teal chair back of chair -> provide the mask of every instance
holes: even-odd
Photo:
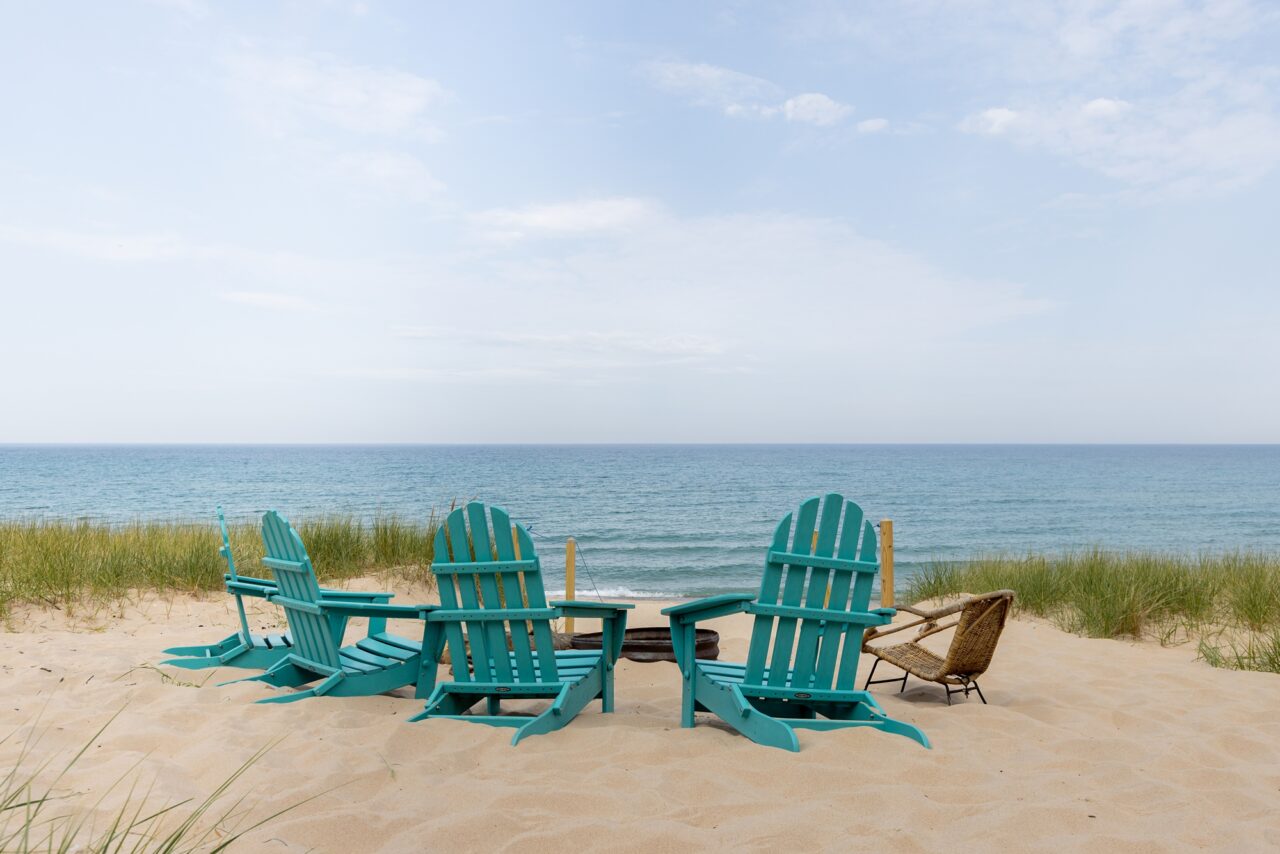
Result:
[[[272,570],[279,592],[270,599],[285,610],[294,645],[293,654],[326,668],[341,669],[339,654],[341,638],[335,636],[334,626],[319,607],[320,589],[309,557],[301,539],[288,522],[274,511],[266,511],[262,521],[262,533],[265,550],[263,564]]]
[[[764,575],[756,603],[752,607],[755,617],[744,680],[746,684],[784,686],[790,675],[792,687],[810,687],[816,690],[853,690],[864,628],[860,625],[786,616],[788,607],[848,612],[867,612],[873,581],[879,570],[876,530],[858,505],[835,493],[806,500],[795,513],[789,513],[779,524],[766,555]]]
[[[456,611],[472,618],[443,623],[456,682],[526,684],[558,682],[551,621],[555,614],[547,605],[538,557],[528,531],[522,525],[513,525],[506,511],[498,507],[487,508],[482,503],[472,502],[451,512],[436,533],[432,569],[438,580],[442,611]],[[468,640],[472,673],[468,672]]]

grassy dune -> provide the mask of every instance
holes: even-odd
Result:
[[[1147,637],[1166,643],[1197,642],[1200,656],[1215,667],[1280,672],[1280,555],[1243,552],[1189,557],[1142,552],[1111,552],[1096,550],[1055,556],[993,557],[929,566],[912,580],[907,595],[914,600],[1006,588],[1017,591],[1017,608],[1053,621],[1064,629],[1094,638]]]
[[[131,590],[209,591],[222,588],[226,564],[218,552],[223,542],[215,523],[143,522],[115,526],[85,521],[0,522],[0,617],[15,603],[42,603],[65,608],[119,599]],[[322,581],[332,582],[377,572],[393,571],[407,578],[429,583],[436,519],[413,523],[390,515],[366,524],[352,517],[337,516],[303,521],[297,526]],[[232,549],[239,572],[263,577],[261,538],[257,524],[245,523],[231,526]]]

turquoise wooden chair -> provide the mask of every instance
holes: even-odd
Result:
[[[913,725],[889,718],[869,692],[854,688],[864,630],[891,622],[894,608],[868,609],[872,583],[878,571],[875,529],[856,504],[834,493],[809,499],[780,522],[766,555],[764,575],[758,594],[726,594],[662,610],[670,619],[672,639],[683,681],[681,723],[687,729],[695,726],[695,711],[709,711],[757,743],[796,751],[800,748],[794,729],[830,730],[848,727],[869,727],[906,736],[929,748],[927,736]],[[698,622],[737,613],[752,614],[754,622],[746,664],[695,659],[695,627]]]
[[[417,697],[426,697],[434,684],[439,648],[427,635],[434,629],[425,622],[434,605],[399,605],[331,600],[322,596],[310,560],[300,538],[287,521],[273,510],[263,515],[262,533],[265,547],[264,564],[273,570],[277,592],[267,594],[268,600],[284,608],[294,643],[284,657],[262,674],[232,682],[261,681],[279,687],[298,687],[318,681],[314,687],[260,699],[258,703],[285,703],[319,695],[342,696],[365,696],[387,692],[408,685],[417,685]],[[371,621],[392,618],[423,620],[424,642],[407,639],[383,631],[374,633],[351,646],[343,647],[341,630],[347,617],[366,617]],[[422,654],[425,641],[429,654]]]
[[[441,607],[427,615],[429,626],[440,627],[449,649],[453,680],[437,685],[422,712],[409,720],[450,719],[516,728],[512,745],[527,736],[560,729],[590,702],[600,698],[603,712],[612,712],[614,703],[614,670],[623,642],[627,612],[633,605],[558,601],[547,604],[538,559],[531,537],[522,525],[513,526],[505,509],[485,506],[475,501],[451,512],[436,535],[433,569],[439,583]],[[603,642],[601,651],[554,650],[551,620],[567,616],[603,620]],[[551,706],[534,717],[501,714],[501,701],[520,698],[548,698]],[[486,715],[466,714],[481,700],[486,700]]]
[[[227,573],[223,576],[227,592],[234,597],[239,624],[238,630],[220,641],[212,644],[172,647],[162,651],[166,654],[180,657],[160,662],[166,665],[189,669],[199,669],[223,666],[265,670],[282,659],[294,645],[289,633],[256,634],[250,631],[243,600],[245,596],[264,599],[278,590],[274,582],[238,574],[222,507],[216,508],[223,543],[219,553],[227,563]],[[394,594],[387,592],[363,592],[334,590],[321,588],[322,597],[335,601],[378,603],[388,603]],[[386,631],[386,617],[377,617],[369,621],[370,636]],[[346,630],[344,619],[340,631]]]

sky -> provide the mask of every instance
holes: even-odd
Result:
[[[0,442],[1280,442],[1280,6],[1270,2],[1165,0],[645,3],[202,2],[0,3]]]

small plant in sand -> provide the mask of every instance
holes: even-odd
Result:
[[[231,792],[243,775],[271,748],[260,749],[199,803],[187,800],[160,806],[150,791],[140,791],[136,771],[114,782],[94,800],[65,786],[64,779],[114,719],[114,715],[58,770],[50,760],[35,762],[32,753],[34,734],[22,745],[11,768],[0,777],[0,853],[25,854],[37,852],[134,852],[138,854],[192,852],[219,852],[229,848],[246,834],[302,804],[298,803],[250,822],[251,810],[244,808],[245,796],[231,797]],[[103,802],[120,790],[126,790],[121,805],[102,811]],[[0,739],[0,748],[17,737],[16,731]]]

